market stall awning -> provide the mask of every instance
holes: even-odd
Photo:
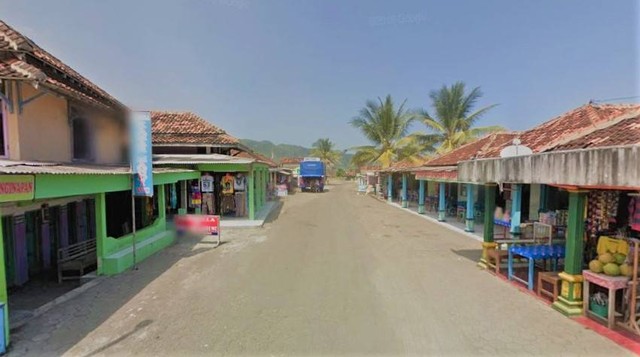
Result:
[[[207,164],[250,164],[256,162],[256,160],[251,158],[246,158],[217,154],[196,154],[192,155],[178,154],[163,154],[161,155],[153,155],[153,161],[154,165],[163,165],[167,164],[182,165]]]
[[[442,167],[421,167],[416,169],[415,174],[415,178],[418,180],[445,181],[457,181],[458,176],[457,173],[457,166],[444,166]]]
[[[561,185],[581,187],[615,187],[636,188],[640,187],[640,145],[632,146],[571,150],[497,159],[466,161],[459,164],[459,176],[462,181],[474,183],[512,183]]]

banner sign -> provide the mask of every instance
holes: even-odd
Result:
[[[130,145],[131,151],[130,153],[133,178],[133,192],[134,196],[142,196],[153,197],[152,150],[151,117],[151,112],[131,112],[130,117]]]
[[[189,232],[187,233],[210,235],[220,235],[220,216],[214,215],[179,215],[174,218],[174,223],[177,231],[182,233]]]
[[[0,202],[6,202],[24,200],[33,200],[35,191],[34,176],[30,175],[0,175]]]

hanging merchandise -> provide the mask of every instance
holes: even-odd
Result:
[[[191,208],[199,206],[202,202],[202,198],[198,182],[196,180],[195,182],[191,187]]]
[[[629,211],[629,225],[632,230],[640,232],[640,195],[634,195],[631,199],[628,207]]]
[[[222,193],[226,195],[229,194],[233,194],[234,190],[234,178],[231,174],[227,173],[221,180],[222,189]]]
[[[205,174],[203,175],[202,175],[200,180],[201,182],[201,191],[204,193],[214,192],[214,177],[209,174]]]
[[[246,216],[246,193],[244,192],[236,192],[235,195],[235,215],[238,217],[242,217]]]
[[[588,207],[587,228],[590,238],[597,239],[598,232],[609,230],[609,223],[616,220],[619,201],[619,191],[590,191],[588,198]]]
[[[610,227],[610,223],[615,223],[618,212],[619,197],[620,191],[590,191],[588,195],[588,209],[587,213],[586,238],[587,239],[584,252],[584,256],[587,261],[596,254],[596,248],[598,239],[602,232],[608,231]]]
[[[209,192],[210,193],[203,193],[202,196],[202,214],[209,215],[214,215],[215,213],[215,205],[214,194]]]
[[[174,182],[170,187],[170,208],[172,209],[176,209],[177,207],[177,200],[178,202],[177,196],[177,192],[176,185]]]
[[[235,191],[245,191],[246,187],[246,179],[244,175],[239,173],[235,178],[233,187]]]
[[[235,211],[235,200],[234,195],[230,195],[226,194],[222,196],[221,207],[221,211],[223,215],[233,211]]]

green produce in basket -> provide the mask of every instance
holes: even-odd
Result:
[[[613,262],[614,260],[614,258],[612,254],[608,253],[605,253],[598,256],[598,260],[605,265]]]
[[[633,272],[631,266],[625,263],[619,266],[620,274],[624,276],[631,277]]]
[[[620,269],[618,265],[614,263],[607,263],[609,264],[605,264],[603,268],[604,273],[609,276],[616,276],[620,275]]]
[[[614,255],[615,263],[619,265],[624,263],[626,260],[626,255],[619,253],[615,253]]]
[[[589,270],[595,273],[602,273],[604,264],[602,264],[599,260],[593,259],[589,264]]]

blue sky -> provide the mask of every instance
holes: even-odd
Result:
[[[516,130],[526,129],[594,99],[640,96],[638,69],[639,52],[638,1],[632,0],[482,0],[423,1],[323,0],[183,0],[163,1],[137,0],[60,0],[54,1],[0,0],[0,17],[134,109],[192,110],[238,137],[308,145],[320,137],[329,137],[343,148],[365,143],[364,139],[347,123],[369,99],[390,94],[399,101],[407,99],[409,108],[430,108],[429,91],[462,79],[469,87],[480,86],[485,94],[479,105],[498,104],[479,125],[500,125]]]

